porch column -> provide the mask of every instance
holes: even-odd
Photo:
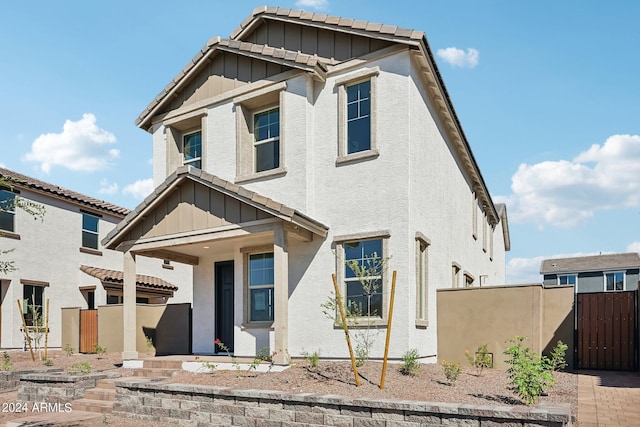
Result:
[[[274,227],[274,321],[273,325],[274,329],[274,339],[275,349],[273,349],[276,353],[273,357],[273,363],[279,365],[287,365],[290,361],[288,349],[288,289],[289,285],[288,278],[288,255],[287,234],[281,221]]]
[[[123,349],[122,356],[123,360],[138,359],[138,354],[136,346],[136,327],[137,323],[136,312],[136,265],[135,254],[128,250],[124,252],[123,281]]]

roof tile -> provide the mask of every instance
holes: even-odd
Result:
[[[106,269],[81,265],[80,270],[100,280],[101,281],[115,283],[123,283],[123,273],[122,271]],[[173,291],[177,291],[178,287],[158,277],[139,274],[136,274],[136,285],[148,288]]]
[[[379,31],[382,33],[387,34],[395,34],[396,30],[397,30],[397,26],[386,25],[382,25]]]

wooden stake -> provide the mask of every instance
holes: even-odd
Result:
[[[47,356],[48,337],[49,329],[49,298],[47,298],[46,303],[46,315],[45,320],[46,318],[45,325],[45,336],[44,355],[44,359],[46,362]]]
[[[349,351],[357,387],[361,386],[360,382],[356,362],[351,343],[348,328],[346,321],[346,317],[343,304],[342,299],[337,282],[336,275],[332,273],[332,277],[336,296],[336,303],[338,306],[340,313],[343,327]]]
[[[392,321],[394,302],[395,291],[396,283],[396,277],[397,273],[394,269],[392,277],[392,284],[390,300],[388,320],[385,348],[381,378],[380,389],[384,389],[384,385],[385,381],[387,364],[388,355],[390,338]]]
[[[31,344],[31,340],[24,316],[24,314],[22,310],[22,306],[20,301],[18,298],[17,302],[18,304],[23,326],[23,330],[25,334],[26,338],[28,344],[32,359],[35,363],[35,357]]]

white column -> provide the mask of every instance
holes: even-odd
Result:
[[[123,349],[122,356],[123,360],[138,359],[138,354],[136,346],[136,327],[137,323],[136,314],[136,265],[135,254],[128,250],[124,253],[123,282]]]
[[[288,277],[288,255],[287,234],[281,222],[274,227],[274,324],[273,322],[275,348],[273,349],[276,353],[273,357],[273,363],[279,365],[285,365],[289,364],[290,360],[288,349],[288,290],[289,286]]]

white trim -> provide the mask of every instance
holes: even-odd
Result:
[[[625,291],[626,289],[626,271],[622,270],[611,270],[609,271],[603,271],[603,291],[606,292],[618,292]],[[614,289],[610,290],[607,289],[607,274],[612,274],[614,275],[618,273],[622,274],[623,282],[623,288],[624,289],[620,290],[615,289],[615,275],[614,278]]]

